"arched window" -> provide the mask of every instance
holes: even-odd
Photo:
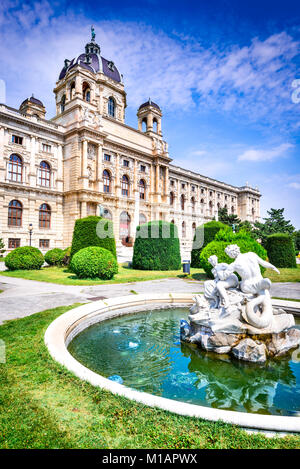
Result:
[[[145,215],[141,213],[139,215],[139,225],[145,224],[147,221],[147,219]]]
[[[170,192],[170,206],[173,206],[174,204],[175,196],[173,192]]]
[[[108,193],[112,192],[111,191],[111,177],[109,171],[105,170],[103,172],[103,192]]]
[[[145,200],[145,182],[142,178],[139,182],[139,193],[140,199]]]
[[[90,102],[91,98],[91,94],[90,87],[88,83],[84,82],[82,86],[83,98],[86,102]]]
[[[231,213],[234,214],[234,210],[235,212],[234,207],[235,206],[232,206],[231,209]]]
[[[182,238],[185,238],[186,236],[186,225],[184,221],[182,223]]]
[[[40,163],[39,174],[39,185],[46,187],[50,187],[51,175],[51,168],[49,164],[45,161],[43,161]]]
[[[192,225],[192,229],[193,235],[195,232],[196,228],[196,224],[194,221]]]
[[[181,210],[184,210],[185,206],[185,198],[183,194],[182,194],[180,198]]]
[[[175,224],[175,220],[173,218],[170,223]]]
[[[142,131],[145,132],[147,131],[147,120],[145,117],[142,121]]]
[[[120,235],[120,239],[122,239],[126,240],[130,235],[130,228],[131,218],[129,214],[125,211],[120,214],[120,231],[119,229]]]
[[[73,99],[75,96],[75,82],[72,82],[71,86],[70,87],[70,99]]]
[[[23,178],[23,163],[22,159],[19,155],[13,154],[11,154],[9,159],[8,170],[8,178],[10,181],[17,182],[22,182]]]
[[[129,178],[125,175],[123,175],[122,180],[122,195],[128,197],[129,195]]]
[[[39,211],[39,227],[42,228],[50,228],[51,220],[51,209],[49,205],[45,203],[44,203],[40,206]]]
[[[115,102],[114,98],[110,97],[109,96],[108,103],[108,115],[112,117],[115,117]]]
[[[213,209],[213,203],[211,200],[209,203],[209,214],[212,215]]]
[[[17,200],[13,200],[9,203],[8,208],[8,226],[21,226],[22,224],[22,212],[23,208],[21,203]]]
[[[193,197],[192,196],[191,201],[192,212],[195,212],[195,198]]]
[[[65,108],[66,97],[64,94],[61,99],[60,108],[61,108],[61,112],[64,112]]]

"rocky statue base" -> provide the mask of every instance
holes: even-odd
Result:
[[[297,347],[300,343],[300,330],[292,326],[296,325],[292,314],[288,314],[282,309],[273,308],[273,315],[271,323],[266,327],[262,329],[257,328],[251,325],[246,321],[243,303],[249,299],[249,295],[244,295],[238,292],[241,300],[235,308],[231,306],[231,312],[227,315],[225,309],[211,309],[205,298],[197,296],[196,303],[197,307],[192,307],[188,322],[184,320],[181,321],[181,340],[196,345],[205,350],[219,354],[230,354],[240,360],[259,363],[263,363],[269,358],[283,356],[289,351]],[[199,303],[203,303],[199,311]],[[234,296],[234,291],[228,293]]]
[[[218,263],[217,256],[212,256],[208,259],[213,267],[214,280],[204,281],[204,295],[195,296],[195,304],[190,308],[189,322],[181,320],[180,332],[182,341],[194,344],[206,350],[220,354],[230,354],[238,359],[250,362],[263,363],[269,358],[284,356],[288,351],[298,347],[300,343],[300,331],[295,326],[294,316],[272,306],[270,294],[271,281],[261,275],[260,266],[272,269],[279,273],[278,269],[252,252],[242,253],[237,245],[226,246],[225,253],[236,260],[232,264]],[[235,272],[239,274],[241,280],[239,280]]]

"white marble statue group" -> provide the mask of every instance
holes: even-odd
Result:
[[[217,256],[213,255],[208,260],[213,267],[212,272],[215,279],[204,282],[204,295],[210,304],[211,308],[220,309],[220,317],[229,317],[232,310],[232,306],[242,301],[241,296],[230,297],[228,293],[228,289],[233,289],[237,292],[243,293],[243,299],[245,304],[245,319],[251,325],[260,329],[268,326],[272,319],[272,307],[270,293],[271,280],[262,277],[260,266],[272,269],[278,273],[278,269],[268,262],[261,259],[255,252],[241,253],[238,245],[230,245],[225,248],[226,255],[236,260],[231,264],[219,263]],[[241,280],[240,282],[234,271],[240,276]]]
[[[182,318],[180,325],[180,336],[182,342],[191,343],[205,350],[220,354],[230,354],[240,360],[263,363],[269,358],[281,356],[300,344],[300,330],[296,329],[293,315],[286,313],[283,309],[273,307],[270,294],[271,280],[262,277],[260,266],[271,269],[279,273],[278,269],[252,252],[242,253],[237,245],[230,245],[225,248],[226,254],[235,260],[230,264],[224,263],[218,263],[218,258],[214,255],[209,258],[215,279],[204,281],[204,295],[195,295],[195,303],[190,307],[189,322]]]

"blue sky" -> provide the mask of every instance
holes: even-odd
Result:
[[[285,215],[300,230],[299,196],[300,192],[299,134],[300,128],[300,5],[295,1],[242,1],[201,0],[197,2],[167,1],[84,1],[25,2],[4,0],[0,13],[0,77],[6,81],[6,104],[18,108],[21,102],[33,93],[46,104],[48,119],[54,115],[54,99],[52,91],[65,58],[70,59],[79,54],[90,37],[90,25],[94,24],[96,35],[103,56],[114,61],[123,75],[128,99],[126,123],[137,128],[136,109],[149,97],[160,105],[163,111],[163,133],[169,144],[170,155],[176,164],[232,184],[258,186],[262,193],[262,217],[269,208],[285,208]]]

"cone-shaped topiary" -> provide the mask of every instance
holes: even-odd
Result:
[[[113,232],[113,223],[109,220],[96,216],[88,216],[88,217],[76,220],[74,228],[70,257],[72,258],[77,251],[89,246],[96,246],[104,248],[111,252],[116,259],[116,245]]]
[[[201,268],[200,256],[201,252],[206,245],[215,239],[216,234],[221,230],[225,230],[232,231],[227,225],[218,221],[213,220],[197,227],[195,233],[193,241],[193,245],[191,255],[191,266],[197,268]]]
[[[89,246],[91,247],[84,248],[77,252],[73,257],[70,263],[70,267],[71,271],[75,273],[78,278],[98,278],[102,279],[107,280],[111,279],[118,271],[118,265],[116,259],[111,252],[103,248],[95,246]]]
[[[180,246],[178,236],[177,227],[172,223],[161,221],[151,221],[137,227],[136,237],[134,245],[134,250],[132,262],[132,267],[135,269],[146,270],[179,270],[181,267]]]
[[[10,270],[39,270],[44,263],[44,257],[40,250],[37,248],[29,246],[25,246],[23,247],[19,247],[10,252],[5,258],[5,263],[6,267]]]
[[[295,249],[292,237],[286,233],[276,233],[267,237],[266,243],[266,247],[268,255],[269,261],[274,265],[279,268],[297,268],[295,254]]]
[[[263,259],[266,260],[267,258],[267,253],[265,249],[255,240],[245,233],[235,233],[225,230],[226,231],[221,230],[216,236],[216,239],[208,244],[202,251],[200,255],[200,261],[202,267],[210,278],[213,278],[212,269],[212,265],[208,262],[208,258],[212,255],[217,255],[219,263],[223,262],[229,264],[235,260],[231,258],[224,252],[226,247],[231,244],[235,244],[239,246],[241,253],[254,252]],[[260,267],[262,273],[266,270],[262,267]]]

